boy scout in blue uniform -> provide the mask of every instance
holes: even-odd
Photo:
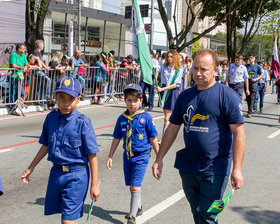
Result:
[[[159,148],[157,138],[158,133],[152,119],[151,115],[144,110],[139,108],[142,103],[142,88],[136,84],[131,84],[124,90],[125,102],[128,109],[121,115],[120,115],[117,121],[113,135],[114,139],[112,143],[106,166],[110,170],[112,166],[112,158],[117,147],[121,139],[123,138],[123,146],[124,150],[123,157],[123,167],[125,179],[125,184],[130,187],[131,194],[130,213],[126,217],[128,220],[128,224],[136,223],[135,218],[138,215],[142,214],[141,197],[141,186],[150,157],[151,145],[152,145],[157,155]]]
[[[30,165],[22,174],[22,181],[27,184],[30,182],[29,177],[38,163],[48,154],[48,160],[53,163],[53,167],[51,168],[45,201],[45,215],[49,215],[57,213],[62,213],[62,224],[72,224],[83,215],[83,206],[88,188],[90,172],[91,174],[91,180],[90,195],[92,199],[97,200],[99,196],[100,192],[98,185],[98,163],[96,154],[99,150],[93,127],[89,118],[75,109],[80,99],[81,87],[79,81],[70,77],[66,77],[61,79],[56,83],[55,96],[58,106],[58,110],[54,110],[48,114],[45,120],[41,136],[39,140],[42,146]],[[88,167],[89,162],[90,168]]]

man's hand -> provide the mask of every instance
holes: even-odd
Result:
[[[231,174],[231,184],[234,189],[241,189],[243,185],[244,181],[244,180],[241,170],[234,170],[234,168]]]
[[[246,90],[246,96],[249,96],[250,95],[250,91],[248,90]]]
[[[106,165],[107,169],[111,170],[112,164],[112,158],[108,158],[107,161]]]
[[[163,163],[162,160],[156,160],[152,168],[153,174],[153,175],[156,179],[160,179],[162,172]]]
[[[27,184],[31,181],[30,180],[29,178],[32,173],[34,169],[34,168],[29,167],[29,168],[26,169],[23,173],[21,177],[22,182],[26,184]]]
[[[92,200],[97,201],[100,194],[100,190],[98,185],[91,185],[90,192],[90,196]]]

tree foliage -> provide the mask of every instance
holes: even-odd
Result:
[[[34,42],[38,39],[44,40],[43,39],[43,32],[44,20],[51,0],[26,0],[26,19],[25,17],[26,23],[26,44],[28,52],[31,53],[34,49]]]
[[[177,49],[178,52],[180,52],[186,47],[190,45],[198,40],[205,35],[210,32],[222,23],[229,16],[234,12],[241,8],[248,0],[184,0],[187,6],[185,11],[186,15],[186,27],[185,25],[179,33],[175,28],[175,34],[173,34],[169,23],[167,14],[163,6],[162,0],[157,0],[160,14],[167,33],[168,40],[170,49]],[[194,38],[190,41],[186,41],[186,36],[191,30],[195,22],[199,18],[204,18],[206,15],[215,18],[215,22],[213,26],[210,27]],[[173,20],[177,28],[176,19],[176,10],[182,10],[177,8],[178,0],[175,3]],[[236,4],[237,1],[240,4]]]
[[[237,5],[243,3],[243,6],[229,15],[224,22],[226,23],[227,29],[227,52],[229,60],[233,60],[237,54],[242,54],[247,46],[253,39],[259,28],[262,23],[263,18],[270,12],[279,9],[280,5],[279,0],[249,0],[244,3],[242,0],[239,0],[234,3]],[[242,38],[241,45],[237,49],[237,35],[240,28],[243,32]],[[225,14],[230,10],[227,7],[226,12],[222,11],[213,18],[217,21]],[[205,8],[205,16],[213,15],[211,9]]]
[[[259,29],[258,34],[262,35],[263,34],[267,36],[273,36],[277,35],[280,36],[280,9],[273,11],[266,14],[266,15],[263,19]]]

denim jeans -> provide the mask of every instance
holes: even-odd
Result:
[[[8,103],[12,103],[16,101],[19,97],[18,94],[19,88],[18,90],[19,86],[19,83],[21,83],[20,96],[20,97],[24,96],[24,91],[23,80],[20,80],[16,78],[10,78],[10,95]],[[10,110],[12,109],[14,105],[10,105]]]
[[[260,109],[264,108],[263,107],[263,103],[265,94],[265,84],[260,84],[262,85],[258,85],[257,91],[255,96],[254,105],[253,107],[256,111],[258,104],[258,99],[260,95]]]
[[[276,87],[275,87],[275,83],[277,80],[277,78],[273,78],[271,79],[272,93],[275,93],[275,88],[278,88]]]
[[[248,113],[251,114],[253,109],[253,105],[255,100],[255,96],[257,91],[257,86],[251,86],[253,85],[249,86],[250,95],[246,96],[246,99],[248,107]]]
[[[154,106],[154,94],[155,96],[154,91],[154,85],[150,85],[146,83],[144,83],[143,80],[140,84],[143,92],[143,104],[142,102],[143,107],[150,106],[148,107],[152,109]],[[149,96],[149,100],[148,101],[145,93],[146,88],[147,89],[148,89]]]
[[[189,202],[195,223],[196,224],[212,224],[219,223],[214,221],[217,214],[211,213],[207,213],[208,209],[214,201],[222,199],[224,193],[228,182],[229,177],[227,175],[223,176],[207,176],[205,177],[186,173],[180,170],[179,172],[182,180],[182,184],[186,197]]]
[[[39,72],[35,73],[35,76],[37,76],[35,86],[38,86],[36,87],[35,88],[36,92],[35,95],[36,99],[42,100],[43,99],[50,98],[51,88],[51,80],[46,74],[41,71],[37,71]]]

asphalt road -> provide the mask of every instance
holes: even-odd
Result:
[[[264,113],[254,115],[251,119],[245,118],[247,143],[243,169],[245,183],[243,188],[235,192],[231,200],[219,218],[220,223],[259,224],[280,224],[280,192],[279,188],[280,172],[279,166],[280,158],[279,145],[280,135],[277,135],[280,126],[277,122],[279,113],[279,105],[275,105],[276,95],[267,95],[265,98]],[[27,185],[22,184],[20,178],[23,171],[29,164],[41,146],[36,142],[40,136],[42,125],[47,113],[34,113],[22,118],[6,116],[0,118],[0,169],[4,190],[4,195],[0,197],[0,224],[42,224],[49,224],[60,223],[60,215],[43,216],[45,194],[51,163],[45,159],[38,165],[31,177],[31,183]],[[124,104],[95,107],[91,106],[82,108],[79,110],[90,117],[96,131],[97,140],[100,145],[99,162],[99,174],[101,193],[99,200],[94,205],[93,213],[90,219],[90,223],[102,224],[107,223],[125,223],[124,215],[129,211],[130,190],[125,186],[122,169],[122,149],[121,143],[115,154],[111,172],[104,167],[112,139],[113,126],[117,118],[124,110]],[[164,224],[189,224],[193,223],[190,208],[181,190],[181,182],[177,171],[173,166],[176,152],[183,147],[182,129],[174,144],[164,159],[163,177],[158,181],[153,178],[151,170],[155,157],[153,152],[150,162],[142,187],[142,202],[145,213],[139,218],[137,223]],[[162,126],[163,122],[161,108],[156,108],[151,114],[155,119],[156,126],[161,138]],[[78,223],[85,223],[91,201],[88,195],[84,207],[84,216]],[[229,184],[226,193],[231,190]],[[247,108],[244,103],[243,108]]]

